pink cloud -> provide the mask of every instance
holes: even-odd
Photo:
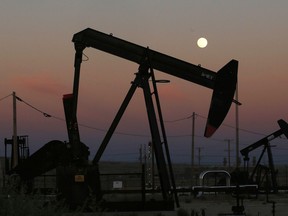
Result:
[[[34,74],[22,76],[13,77],[10,82],[11,82],[11,86],[15,86],[20,90],[26,90],[35,92],[53,95],[57,95],[61,94],[66,91],[67,87],[65,84],[61,83],[61,81],[50,75],[48,74],[50,73],[44,73],[46,74],[40,73],[42,74]]]
[[[163,85],[160,87],[158,87],[159,97],[163,98],[163,100],[172,100],[170,99],[179,100],[183,100],[185,96],[183,93],[183,91],[181,89],[174,86],[174,87],[169,86],[169,84],[165,85],[167,86]]]

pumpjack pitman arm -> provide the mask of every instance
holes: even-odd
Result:
[[[252,144],[246,147],[240,151],[243,156],[248,158],[248,154],[252,151],[262,146],[267,144],[270,141],[282,135],[283,133],[288,139],[288,125],[283,119],[279,119],[281,120],[278,120],[278,124],[280,127],[280,129],[267,136]]]

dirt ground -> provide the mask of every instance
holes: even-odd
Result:
[[[181,208],[182,208],[190,212],[195,211],[199,212],[198,216],[200,216],[203,209],[205,212],[205,216],[231,215],[233,215],[232,206],[237,206],[236,198],[229,195],[204,195],[203,197],[191,199],[191,203],[181,202]],[[257,199],[253,198],[247,198],[243,200],[244,211],[244,215],[251,216],[273,216],[273,205],[272,201],[276,202],[275,203],[275,215],[280,216],[288,216],[288,194],[279,194],[277,195],[269,195],[268,201],[266,195],[259,195]]]
[[[100,216],[98,215],[105,216],[197,216],[222,216],[235,215],[232,211],[232,206],[236,206],[236,198],[230,195],[222,194],[206,194],[196,198],[188,196],[179,196],[180,203],[180,207],[175,209],[174,211],[150,212],[113,212],[69,214],[64,216]],[[244,214],[239,215],[254,216],[288,216],[288,194],[278,194],[276,195],[268,195],[268,201],[266,195],[260,195],[256,198],[244,198],[243,202],[244,210]],[[273,205],[272,201],[276,202],[275,203],[274,214],[273,213]]]

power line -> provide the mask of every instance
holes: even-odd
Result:
[[[33,106],[27,102],[23,100],[17,96],[16,95],[16,99],[21,102],[22,102],[30,107],[35,110],[41,113],[46,117],[53,117],[51,115],[45,112],[44,112]]]
[[[0,102],[1,101],[13,95],[11,94],[8,95],[4,97],[0,98]]]
[[[169,123],[173,123],[186,120],[192,118],[192,115],[188,115],[190,116],[180,118],[173,120],[167,120],[164,122]],[[253,131],[241,128],[239,128],[239,130],[244,132],[256,135],[267,136],[267,134],[265,134],[258,132]],[[203,119],[207,120],[208,118],[204,116],[199,114],[195,114],[197,118],[198,117],[199,117]],[[235,129],[235,126],[230,125],[223,123],[222,126],[223,126]]]
[[[16,99],[21,102],[22,102],[31,108],[40,113],[45,117],[49,118],[53,118],[65,122],[65,119],[63,118],[52,115],[37,108],[21,98],[17,96],[16,95]],[[115,134],[128,136],[145,137],[150,137],[150,135],[141,134],[137,134],[122,132],[115,132]],[[188,116],[184,117],[173,120],[166,120],[163,122],[168,123],[173,123],[182,121],[193,118],[193,114]],[[79,123],[78,125],[82,127],[99,131],[103,132],[107,132],[107,130]],[[253,134],[257,135],[266,136],[266,134],[261,133],[245,129],[240,128],[238,129],[244,132]],[[171,135],[167,137],[171,137],[174,138],[181,137],[190,137],[191,135],[192,134],[187,135],[183,134],[185,135]],[[207,120],[207,117],[195,113],[195,116]],[[213,140],[219,142],[223,142],[223,140],[213,138],[209,138],[209,140]],[[7,96],[0,98],[0,102],[1,101],[13,95],[11,94],[7,95]],[[234,128],[236,127],[227,124],[223,124],[223,126],[236,129]],[[195,135],[196,137],[206,139],[206,137],[198,135]]]
[[[180,118],[181,119],[170,120],[166,120],[163,122],[169,123],[173,123],[185,120],[193,118],[192,117],[192,115],[189,115],[191,116]]]
[[[65,122],[66,120],[62,118],[51,115],[39,109],[27,102],[21,98],[17,96],[16,95],[16,99],[21,102],[22,102],[31,108],[38,112],[39,112],[45,116],[43,117],[54,118]],[[122,132],[115,132],[115,134],[128,136],[145,137],[150,137],[149,135],[137,134],[128,133]],[[106,129],[102,129],[94,127],[79,123],[78,125],[85,128],[96,130],[98,131],[107,132],[107,130]]]

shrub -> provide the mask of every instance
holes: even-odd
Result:
[[[42,197],[37,195],[14,194],[12,195],[5,195],[0,198],[0,215],[19,216],[25,216],[29,215],[30,216],[51,216],[49,215],[58,216],[63,215],[64,212],[67,212],[67,208],[65,206],[62,202],[49,202]]]
[[[189,216],[189,214],[187,210],[180,208],[179,210],[178,208],[177,215],[178,216]]]

